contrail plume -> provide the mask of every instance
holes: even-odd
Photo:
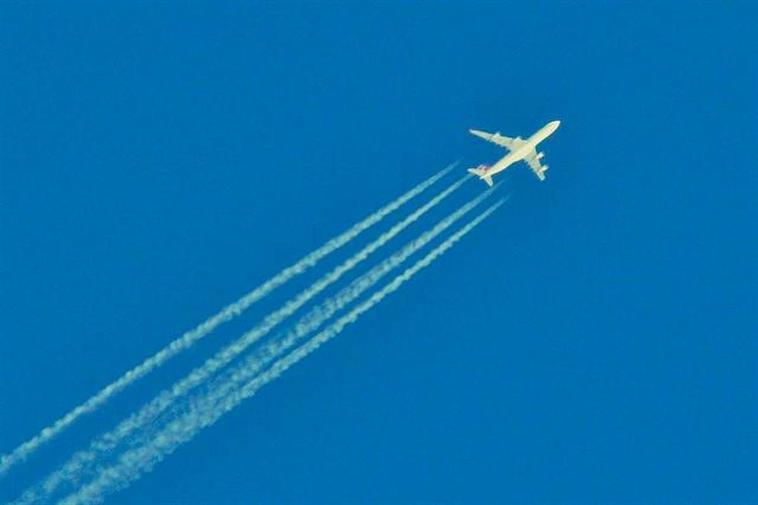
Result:
[[[260,323],[214,355],[169,389],[163,391],[146,405],[123,421],[114,429],[93,441],[88,449],[77,453],[61,468],[50,475],[40,486],[36,486],[25,492],[18,503],[31,503],[51,494],[60,484],[77,476],[92,462],[96,460],[98,454],[111,449],[140,427],[149,422],[172,405],[174,401],[205,381],[253,344],[294,313],[310,300],[364,260],[370,255],[416,221],[464,184],[471,176],[465,175],[417,209],[365,247],[266,317]]]
[[[287,333],[274,338],[262,348],[252,353],[240,364],[216,378],[208,388],[219,390],[223,396],[253,377],[300,340],[316,330],[336,313],[346,307],[393,270],[402,264],[412,255],[427,245],[438,236],[476,207],[494,192],[497,186],[474,198],[411,241],[330,298],[318,305],[298,320]],[[139,439],[146,440],[152,436],[152,431],[144,431],[139,434]],[[184,404],[176,405],[177,410],[184,408]],[[140,444],[135,439],[130,444]],[[169,417],[177,415],[173,413]]]
[[[316,330],[336,313],[349,305],[393,270],[402,264],[412,255],[427,245],[439,235],[467,214],[493,193],[497,185],[476,197],[462,206],[380,263],[335,295],[313,309],[299,320],[288,333],[274,339],[261,349],[251,354],[243,363],[216,379],[210,388],[217,388],[216,384],[224,384],[218,387],[224,395],[251,378],[303,338]]]
[[[324,343],[338,335],[346,326],[354,322],[363,314],[382,301],[385,297],[398,289],[419,271],[428,266],[497,209],[505,200],[501,200],[471,221],[413,265],[397,276],[389,283],[288,355],[274,363],[269,369],[221,399],[213,391],[206,397],[192,404],[192,410],[182,417],[171,422],[146,445],[128,450],[120,456],[115,464],[100,471],[98,477],[61,501],[61,505],[75,505],[100,502],[107,495],[129,485],[204,428],[213,424],[223,415],[257,392],[261,387],[277,378],[289,368],[317,349]]]
[[[76,421],[81,416],[92,412],[129,385],[162,365],[174,356],[187,349],[220,325],[236,317],[253,304],[296,276],[304,272],[328,255],[345,245],[364,231],[376,224],[410,200],[434,184],[453,169],[458,163],[454,163],[419,184],[404,194],[305,256],[299,260],[205,321],[193,329],[187,332],[141,363],[125,373],[113,382],[63,416],[9,453],[0,457],[0,478],[4,475],[9,469],[26,458],[44,444],[59,434]]]

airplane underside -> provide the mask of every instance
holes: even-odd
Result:
[[[490,186],[493,185],[492,177],[497,173],[503,171],[515,162],[524,161],[539,180],[544,181],[548,166],[541,163],[544,153],[536,151],[537,145],[553,133],[560,126],[560,121],[555,120],[550,122],[526,140],[520,137],[509,137],[496,133],[489,133],[481,130],[469,129],[470,133],[504,148],[510,153],[492,166],[481,165],[468,171],[478,176]]]

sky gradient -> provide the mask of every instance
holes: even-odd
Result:
[[[501,191],[512,195],[507,204],[442,258],[354,325],[107,503],[189,504],[288,503],[757,503],[754,469],[758,460],[756,384],[756,156],[750,154],[756,135],[758,72],[750,23],[758,13],[752,3],[664,2],[379,3],[117,2],[3,2],[0,14],[0,453],[11,450],[162,346],[317,246],[454,160],[462,161],[445,185],[469,167],[494,161],[503,151],[466,133],[469,127],[525,137],[555,118],[562,126],[541,146],[550,169],[542,185],[523,164],[514,166]],[[320,268],[270,297],[46,446],[0,482],[0,503],[13,498],[76,451],[325,271]],[[473,179],[443,208],[390,246],[391,251],[485,188]]]

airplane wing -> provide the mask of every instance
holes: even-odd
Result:
[[[524,159],[524,160],[537,177],[542,181],[544,181],[546,177],[544,172],[547,171],[548,167],[547,165],[542,165],[540,161],[542,156],[537,154],[535,150],[532,150]]]
[[[511,151],[517,148],[521,145],[525,143],[525,141],[519,137],[513,138],[501,135],[497,132],[493,134],[475,129],[468,130],[474,135],[488,141],[503,147]]]

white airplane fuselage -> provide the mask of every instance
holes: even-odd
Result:
[[[505,170],[511,165],[524,159],[532,150],[536,150],[537,145],[551,135],[560,126],[560,121],[552,121],[543,127],[523,142],[526,142],[509,153],[494,164],[485,169],[486,175],[490,177]]]

